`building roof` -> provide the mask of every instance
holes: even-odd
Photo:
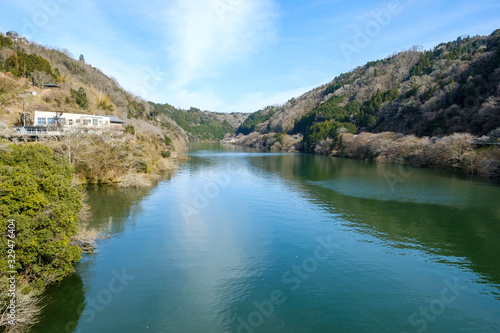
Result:
[[[110,119],[110,123],[115,123],[124,124],[125,122],[126,121],[122,120],[115,116],[104,115],[100,115],[98,116],[104,117],[108,117]]]

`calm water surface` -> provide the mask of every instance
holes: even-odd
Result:
[[[191,160],[152,190],[129,190],[92,187],[89,192],[93,215],[92,226],[111,236],[98,244],[99,252],[85,257],[77,267],[77,273],[46,291],[44,318],[31,332],[315,332],[500,332],[500,187],[477,179],[468,179],[436,170],[416,170],[313,155],[262,153],[238,147],[211,145],[198,145],[191,148]]]

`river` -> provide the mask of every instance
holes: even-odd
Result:
[[[411,169],[322,156],[261,152],[240,147],[211,144],[192,145],[189,161],[152,189],[124,189],[92,187],[88,190],[92,216],[91,226],[110,236],[98,242],[98,253],[84,256],[76,268],[76,274],[50,287],[45,294],[43,318],[30,332],[136,333],[144,332],[500,332],[500,186],[479,179],[469,178],[438,170]]]

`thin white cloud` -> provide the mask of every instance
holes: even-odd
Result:
[[[198,0],[190,1],[178,0],[167,12],[166,23],[167,50],[174,63],[172,86],[181,89],[199,79],[216,76],[223,72],[226,66],[245,61],[263,46],[273,41],[276,35],[273,23],[276,17],[276,9],[273,0],[256,0],[252,1],[234,0]]]
[[[219,112],[224,111],[231,111],[229,110],[221,110],[222,105],[224,105],[224,101],[211,91],[201,91],[191,92],[185,89],[177,92],[169,99],[168,103],[173,105],[179,108],[188,109],[191,107],[196,107],[205,110],[215,111]]]
[[[186,109],[192,106],[205,110],[220,112],[254,112],[271,105],[281,105],[292,98],[296,98],[309,91],[320,85],[318,85],[296,88],[289,90],[271,93],[259,92],[248,93],[238,100],[233,104],[229,103],[219,97],[211,91],[190,92],[186,90],[180,91],[169,100],[169,104]]]
[[[240,112],[253,112],[262,109],[267,106],[274,105],[281,105],[283,104],[292,98],[296,98],[311,90],[315,88],[320,85],[312,85],[314,86],[301,87],[279,92],[271,93],[265,93],[261,92],[248,94],[242,98],[242,99],[235,108]]]

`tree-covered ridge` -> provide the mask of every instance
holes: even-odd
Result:
[[[460,37],[455,41],[438,45],[431,50],[423,52],[417,47],[380,60],[370,62],[351,71],[340,75],[328,84],[317,88],[276,108],[276,112],[268,119],[254,125],[250,128],[264,134],[270,132],[305,133],[314,124],[329,120],[352,123],[361,131],[382,132],[386,131],[423,136],[440,136],[460,132],[465,132],[477,135],[485,135],[500,126],[500,100],[498,87],[500,83],[500,30],[496,30],[490,36]]]
[[[394,105],[390,105],[377,114],[377,123],[372,129],[377,132],[391,130],[407,133],[415,133],[420,136],[429,135],[442,135],[457,132],[464,132],[480,135],[486,135],[493,130],[500,127],[499,98],[498,88],[500,81],[500,49],[497,42],[500,37],[500,30],[496,30],[490,37],[459,38],[454,42],[439,45],[433,50],[421,54],[419,60],[411,70],[408,81],[410,84],[403,98],[399,99]],[[405,123],[401,121],[397,124],[397,117],[404,119]]]
[[[372,82],[379,86],[391,87],[396,84],[403,93],[390,99],[395,102],[383,105],[378,101],[373,107],[365,111],[365,121],[357,123],[358,127],[365,128],[374,132],[391,130],[408,134],[415,133],[419,135],[442,135],[459,131],[477,134],[486,134],[500,125],[498,117],[492,117],[494,122],[485,121],[484,113],[480,115],[482,106],[488,106],[488,98],[494,97],[499,78],[495,71],[499,68],[498,53],[498,42],[499,30],[488,37],[459,37],[456,41],[440,44],[433,49],[425,52],[408,51],[406,56],[411,56],[413,52],[414,62],[407,65],[408,75],[402,76],[398,83],[392,80],[397,78],[393,64],[401,64],[401,54],[382,60],[370,63],[348,75],[342,75],[326,88],[325,93],[351,92],[350,99],[358,99],[358,91],[352,87],[356,82],[359,86],[365,81]],[[491,116],[493,111],[482,108]],[[455,118],[453,125],[448,118]]]
[[[242,134],[246,135],[252,132],[257,130],[257,125],[262,124],[269,120],[277,111],[272,107],[270,107],[263,110],[256,112],[252,114],[240,125],[236,131],[236,134]]]
[[[35,54],[28,54],[25,49],[17,45],[8,37],[0,35],[0,48],[3,50],[0,54],[0,71],[9,72],[14,76],[18,78],[28,78],[32,83],[32,84],[40,87],[46,84],[50,81],[56,82],[58,70],[54,71],[53,70],[49,62],[44,58]]]
[[[166,115],[172,119],[183,129],[190,135],[190,140],[222,140],[226,134],[235,134],[235,128],[226,118],[237,115],[231,114],[223,114],[204,111],[194,108],[187,110],[183,110],[177,109],[170,105],[166,104],[158,104],[150,102],[156,115],[161,114]]]
[[[292,132],[294,134],[303,133],[305,146],[309,147],[329,137],[335,137],[338,133],[338,129],[343,128],[349,132],[356,133],[358,127],[368,127],[374,124],[376,120],[375,115],[380,109],[384,103],[388,103],[400,96],[399,89],[393,89],[383,92],[379,90],[368,100],[363,103],[356,100],[346,102],[346,96],[332,96],[327,101],[315,108],[296,122]]]

